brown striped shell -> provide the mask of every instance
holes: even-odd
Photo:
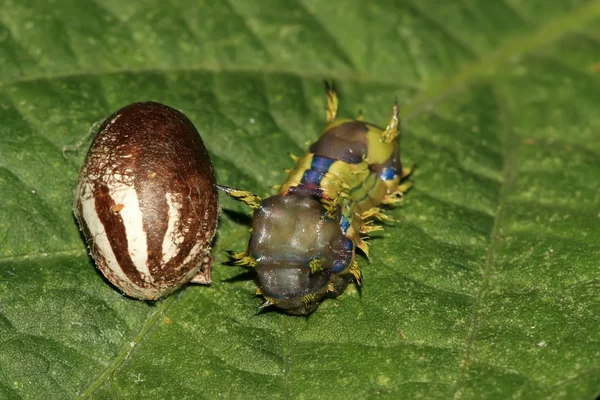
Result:
[[[204,143],[190,120],[179,111],[155,102],[141,102],[129,105],[115,112],[102,123],[89,151],[81,171],[74,201],[74,211],[96,264],[106,278],[127,295],[138,299],[153,300],[166,296],[187,282],[210,283],[210,246],[217,227],[218,205],[213,167]]]

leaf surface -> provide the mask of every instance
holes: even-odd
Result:
[[[168,1],[25,2],[6,0],[0,2],[0,393],[0,398],[320,398],[535,399],[591,399],[600,394],[600,297],[599,293],[600,235],[600,1],[570,0],[352,1],[245,1],[206,2]],[[92,125],[130,102],[153,99],[181,110],[194,122],[210,151],[220,183],[266,195],[292,165],[286,152],[301,154],[324,127],[323,79],[334,79],[341,96],[340,115],[351,117],[363,110],[367,120],[384,126],[397,96],[403,113],[402,155],[404,164],[418,163],[412,191],[390,214],[396,221],[370,240],[371,262],[363,258],[364,289],[351,287],[336,300],[327,300],[308,319],[271,312],[257,314],[256,286],[237,269],[221,265],[226,249],[242,250],[248,241],[247,209],[222,196],[223,212],[214,251],[216,260],[211,287],[189,286],[165,300],[149,304],[122,297],[93,267],[71,211],[72,194],[89,142],[84,137]],[[81,151],[62,154],[63,147],[82,141]]]

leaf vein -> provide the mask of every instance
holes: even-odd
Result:
[[[458,397],[460,389],[460,384],[465,378],[475,351],[475,343],[482,317],[481,306],[490,288],[490,278],[493,272],[502,234],[502,225],[508,203],[509,189],[516,179],[516,148],[518,144],[518,139],[512,128],[511,113],[503,91],[498,87],[494,87],[493,92],[496,98],[500,120],[503,124],[501,133],[504,141],[504,164],[502,173],[503,179],[503,184],[500,190],[497,209],[490,237],[490,241],[483,273],[483,279],[474,303],[471,326],[467,334],[466,345],[461,364],[461,374],[457,380],[455,387],[454,398]]]

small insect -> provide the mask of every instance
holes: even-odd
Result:
[[[175,109],[153,102],[142,102],[128,105],[108,117],[100,126],[81,170],[74,200],[74,212],[97,266],[107,279],[128,296],[145,300],[153,300],[166,296],[187,282],[210,283],[210,246],[217,226],[218,206],[213,167],[205,146],[196,129],[187,117]]]
[[[290,314],[302,315],[311,313],[325,297],[338,297],[352,280],[361,286],[361,270],[357,261],[356,252],[357,247],[368,257],[368,247],[364,239],[373,231],[383,229],[374,222],[389,219],[380,206],[397,204],[410,186],[410,182],[401,183],[410,175],[412,169],[402,169],[399,153],[399,125],[398,104],[394,105],[391,120],[385,129],[359,119],[337,119],[338,97],[334,88],[326,83],[327,105],[325,131],[302,157],[292,156],[296,164],[274,196],[263,199],[249,192],[222,186],[217,187],[233,198],[243,202],[253,209],[252,233],[246,252],[230,252],[230,262],[253,271],[258,288],[257,293],[265,297],[261,308],[274,306]]]

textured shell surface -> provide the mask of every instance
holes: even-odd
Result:
[[[217,226],[218,204],[213,167],[206,148],[197,130],[186,116],[173,108],[155,102],[142,102],[129,105],[115,112],[102,123],[88,153],[80,174],[74,200],[74,212],[96,264],[105,277],[125,294],[138,299],[153,300],[166,296],[191,280],[200,283],[209,283],[211,263],[210,248]]]

